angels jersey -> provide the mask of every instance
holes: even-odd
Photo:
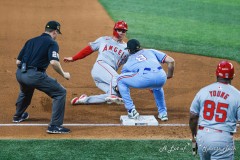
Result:
[[[90,45],[93,50],[96,51],[98,50],[99,54],[97,60],[95,61],[103,61],[110,65],[110,66],[114,68],[114,70],[118,70],[118,69],[121,65],[125,63],[129,55],[128,51],[124,49],[128,46],[127,45],[124,41],[124,43],[120,43],[116,41],[111,37],[107,36],[106,36],[98,38],[95,42],[90,42]]]
[[[190,108],[191,113],[198,115],[199,115],[199,119],[198,123],[200,126],[204,126],[210,128],[221,130],[229,132],[236,132],[236,122],[240,120],[240,93],[236,88],[229,84],[219,83],[221,82],[217,82],[203,88],[198,92],[193,101]]]

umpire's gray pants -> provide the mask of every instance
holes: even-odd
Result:
[[[14,116],[21,116],[25,111],[30,104],[35,89],[39,90],[45,93],[50,97],[53,99],[52,110],[52,115],[50,123],[50,125],[62,125],[63,123],[65,109],[66,93],[66,89],[54,79],[50,77],[44,72],[37,71],[37,69],[28,69],[26,73],[21,73],[21,69],[17,69],[16,76],[17,80],[19,83],[20,87],[20,91],[16,104],[16,112]]]

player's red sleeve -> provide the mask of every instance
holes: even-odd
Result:
[[[91,46],[87,45],[89,46],[87,46],[80,51],[80,52],[73,56],[73,60],[75,61],[79,59],[82,59],[87,56],[94,52],[94,50],[92,50]]]

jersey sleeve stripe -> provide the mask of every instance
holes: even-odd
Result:
[[[167,55],[165,55],[162,60],[161,63],[165,63],[165,58],[166,60]]]

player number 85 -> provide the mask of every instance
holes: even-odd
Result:
[[[204,103],[204,108],[203,115],[204,119],[208,120],[212,120],[214,116],[215,112],[215,108],[216,108],[216,112],[215,121],[218,122],[223,122],[221,123],[225,122],[225,121],[227,117],[227,112],[226,110],[228,109],[229,105],[225,103],[218,102],[217,105],[216,105],[214,101],[208,100],[207,99]]]

